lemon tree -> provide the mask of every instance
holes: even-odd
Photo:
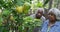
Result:
[[[24,27],[27,27],[28,26],[29,28],[32,28],[32,26],[34,26],[35,25],[35,23],[39,22],[39,21],[34,21],[34,20],[32,20],[32,18],[26,16],[26,14],[28,14],[29,13],[29,10],[31,8],[31,3],[30,2],[31,2],[31,0],[0,0],[0,8],[2,10],[2,12],[0,11],[0,27],[1,29],[0,30],[1,30],[1,32],[9,32],[12,31],[13,32],[15,31],[15,32],[18,31],[21,32],[28,29]],[[39,3],[38,5],[40,5]],[[25,17],[27,17],[26,19]],[[27,31],[25,31],[25,32],[27,32]],[[30,26],[29,25],[30,25]],[[24,28],[25,28],[25,29]]]
[[[23,17],[24,21],[23,24],[22,24],[25,30],[25,27],[28,27],[30,31],[31,32],[32,32],[33,28],[38,26],[42,26],[39,24],[42,24],[42,21],[39,19],[34,19],[29,16],[24,18]]]

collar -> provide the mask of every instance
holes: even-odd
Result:
[[[56,21],[51,27],[56,26],[60,26],[60,21]],[[47,26],[49,24],[49,20],[48,19]]]

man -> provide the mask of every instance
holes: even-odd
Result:
[[[35,18],[38,19],[42,19],[40,20],[45,21],[46,20],[44,16],[43,17],[44,11],[44,9],[42,8],[38,8],[35,12],[35,14],[30,15],[33,19]]]
[[[42,8],[38,8],[35,12],[35,14],[31,15],[31,18],[36,19],[40,19],[41,21],[40,22],[40,26],[35,27],[33,32],[39,32],[41,29],[42,23],[46,20],[44,16],[43,17],[44,11],[44,9]]]

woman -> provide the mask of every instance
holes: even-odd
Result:
[[[49,10],[48,15],[48,20],[43,23],[43,26],[41,32],[60,32],[60,11],[58,10],[59,9],[53,8]]]

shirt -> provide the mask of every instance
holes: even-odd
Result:
[[[55,24],[53,25],[50,28],[48,28],[49,20],[46,21],[43,24],[41,32],[60,32],[60,21],[56,21]],[[49,29],[49,30],[48,30]]]
[[[46,19],[43,15],[40,19],[44,22]],[[36,19],[35,14],[33,14],[29,16],[32,17],[34,19],[35,17]]]

